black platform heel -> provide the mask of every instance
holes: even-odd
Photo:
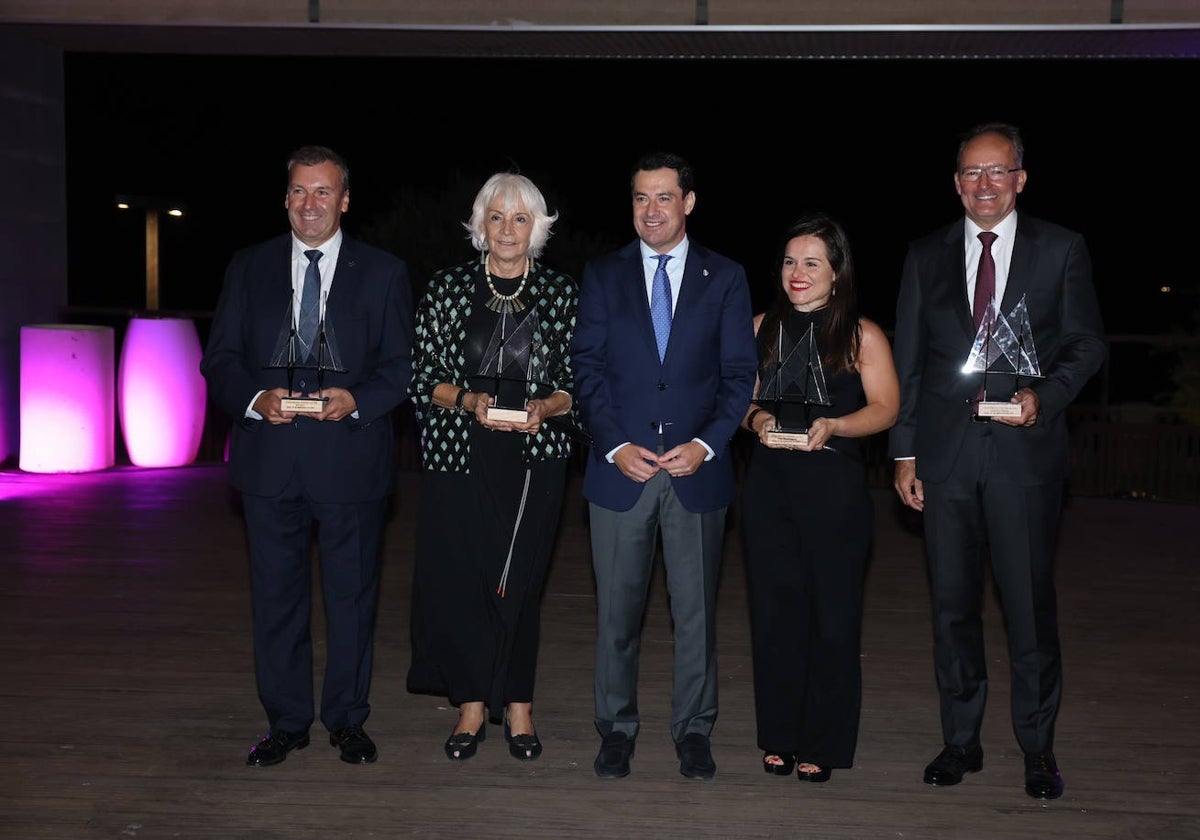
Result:
[[[763,757],[763,768],[766,773],[775,775],[784,776],[790,775],[795,767],[796,761],[794,756],[781,752],[765,751]],[[777,765],[767,760],[770,758],[777,758],[783,762]]]
[[[814,772],[806,772],[797,768],[797,773],[799,781],[805,781],[813,783],[823,783],[831,779],[832,769],[828,767],[822,767],[819,765],[813,765],[821,768]],[[811,762],[801,762],[803,763],[814,764]]]

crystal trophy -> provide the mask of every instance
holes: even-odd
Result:
[[[320,317],[312,346],[308,346],[299,334],[295,313],[297,309],[293,301],[289,300],[283,326],[267,369],[286,369],[288,397],[281,398],[281,411],[311,414],[318,414],[323,411],[328,400],[323,394],[324,376],[329,371],[344,373],[348,370],[342,366],[332,325],[327,323],[325,302],[323,298],[320,307]],[[297,371],[313,371],[315,390],[303,378],[300,383],[301,396],[290,396],[298,391],[295,385]]]
[[[989,376],[994,380],[998,375],[1006,383],[1011,380],[1010,395],[1019,389],[1021,377],[1034,379],[1042,377],[1026,304],[1026,299],[1023,295],[1017,304],[1007,317],[996,310],[995,301],[990,301],[982,319],[967,360],[962,369],[963,373],[981,373],[983,380],[977,396],[972,401],[975,416],[982,418],[1021,416],[1020,403],[988,399]]]
[[[801,448],[808,445],[811,405],[831,406],[820,354],[811,322],[799,341],[793,344],[781,321],[776,345],[775,360],[767,377],[760,384],[755,403],[771,405],[775,418],[775,427],[767,431],[767,445],[777,448]],[[802,424],[798,427],[782,423],[779,410],[786,404],[798,404],[802,406]]]
[[[518,320],[517,314],[505,311],[501,313],[483,356],[478,375],[492,378],[495,403],[487,408],[488,419],[523,423],[528,420],[528,411],[524,408],[536,360],[542,351],[542,345],[537,307],[533,306]],[[519,383],[520,387],[506,385],[505,383]],[[505,404],[520,400],[519,405]]]

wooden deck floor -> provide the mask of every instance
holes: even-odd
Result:
[[[1056,751],[1068,785],[1063,799],[1043,804],[1023,795],[1020,757],[1007,718],[1007,660],[997,607],[989,600],[987,627],[994,679],[984,731],[985,769],[953,789],[923,786],[920,771],[940,746],[930,647],[928,600],[920,538],[883,489],[877,495],[878,534],[867,594],[863,658],[866,695],[856,767],[819,786],[763,774],[755,745],[744,575],[736,531],[731,528],[720,594],[721,713],[713,736],[718,775],[709,783],[680,777],[667,728],[671,644],[664,586],[656,579],[644,638],[641,689],[644,722],[630,777],[598,780],[591,767],[598,741],[592,725],[591,680],[594,604],[585,519],[577,485],[572,485],[547,590],[535,717],[546,753],[530,765],[511,760],[499,732],[492,732],[475,759],[459,765],[445,760],[441,746],[457,715],[437,699],[405,692],[416,474],[405,472],[388,542],[369,730],[382,751],[378,764],[356,767],[343,764],[315,727],[312,745],[273,769],[246,767],[244,753],[266,728],[253,683],[247,572],[240,515],[220,464],[168,470],[120,469],[71,477],[0,472],[0,697],[5,725],[0,733],[0,837],[16,840],[159,840],[170,838],[325,840],[329,838],[977,838],[1156,838],[1200,838],[1200,626],[1197,543],[1200,507],[1073,497],[1065,512],[1059,582],[1066,678]]]

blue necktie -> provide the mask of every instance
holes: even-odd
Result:
[[[650,308],[657,344],[660,362],[664,360],[671,328],[672,318],[672,306],[670,282],[667,274],[666,265],[671,255],[655,255],[659,262],[654,275]]]
[[[298,335],[306,352],[301,357],[315,356],[315,347],[320,317],[320,302],[321,280],[318,263],[323,254],[320,250],[305,250],[305,255],[310,261],[305,273],[298,325]]]

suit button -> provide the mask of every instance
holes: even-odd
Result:
[[[667,386],[665,383],[664,383],[659,382],[656,386],[658,390],[662,391],[666,390]]]

